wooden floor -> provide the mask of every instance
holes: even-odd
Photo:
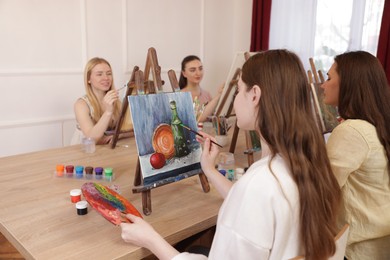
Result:
[[[3,235],[4,234],[0,233],[0,259],[5,260],[20,260],[24,259],[22,255],[13,247]]]

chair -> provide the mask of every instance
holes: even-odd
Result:
[[[336,250],[335,254],[331,257],[330,256],[329,260],[343,260],[344,258],[347,244],[347,240],[349,231],[349,224],[345,224],[343,227],[335,237],[336,246]],[[303,260],[306,258],[303,256],[298,256],[291,259],[289,260]]]

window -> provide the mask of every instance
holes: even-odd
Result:
[[[384,0],[317,0],[317,9],[314,54],[313,56],[316,64],[316,68],[327,71],[333,62],[334,56],[347,51],[360,50],[364,50],[376,55],[383,8],[384,4]]]

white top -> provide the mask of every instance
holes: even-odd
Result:
[[[78,123],[77,122],[76,128],[73,134],[70,144],[71,145],[81,144],[82,143],[82,139],[85,137]],[[90,113],[90,117],[93,118],[94,112],[93,106],[91,104],[87,96],[86,95],[82,97],[79,99],[83,99],[86,103],[88,106]]]
[[[266,157],[254,163],[243,176],[233,185],[220,210],[217,222],[217,229],[208,259],[273,259],[277,260],[288,259],[304,254],[300,241],[299,206],[299,194],[296,186],[283,159],[277,155],[271,162],[272,173],[268,166],[270,157]],[[189,259],[207,259],[204,256],[186,253],[182,253],[173,258],[174,260]]]

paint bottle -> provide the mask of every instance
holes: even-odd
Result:
[[[228,180],[233,181],[235,180],[235,173],[234,169],[228,169],[227,172],[227,176]]]
[[[72,203],[76,203],[80,201],[81,199],[81,190],[79,189],[73,189],[70,191],[70,195],[71,201]]]
[[[66,168],[66,176],[72,178],[73,176],[74,166],[72,165],[67,165]]]
[[[80,179],[83,178],[83,174],[84,168],[83,166],[76,166],[75,169],[76,178]]]
[[[103,169],[102,167],[96,167],[95,170],[95,178],[98,179],[102,179]]]
[[[64,174],[64,165],[60,164],[56,165],[56,174],[58,177],[62,177]]]
[[[93,167],[89,166],[87,166],[86,168],[85,166],[85,170],[86,178],[88,179],[92,179],[93,175]]]
[[[222,169],[220,169],[219,172],[224,176],[226,176],[226,170]]]
[[[87,201],[82,200],[82,201],[77,202],[75,206],[76,206],[78,216],[79,215],[86,215],[88,212],[88,205]]]
[[[104,171],[105,178],[107,181],[111,181],[113,177],[113,169],[111,168],[105,168]]]

